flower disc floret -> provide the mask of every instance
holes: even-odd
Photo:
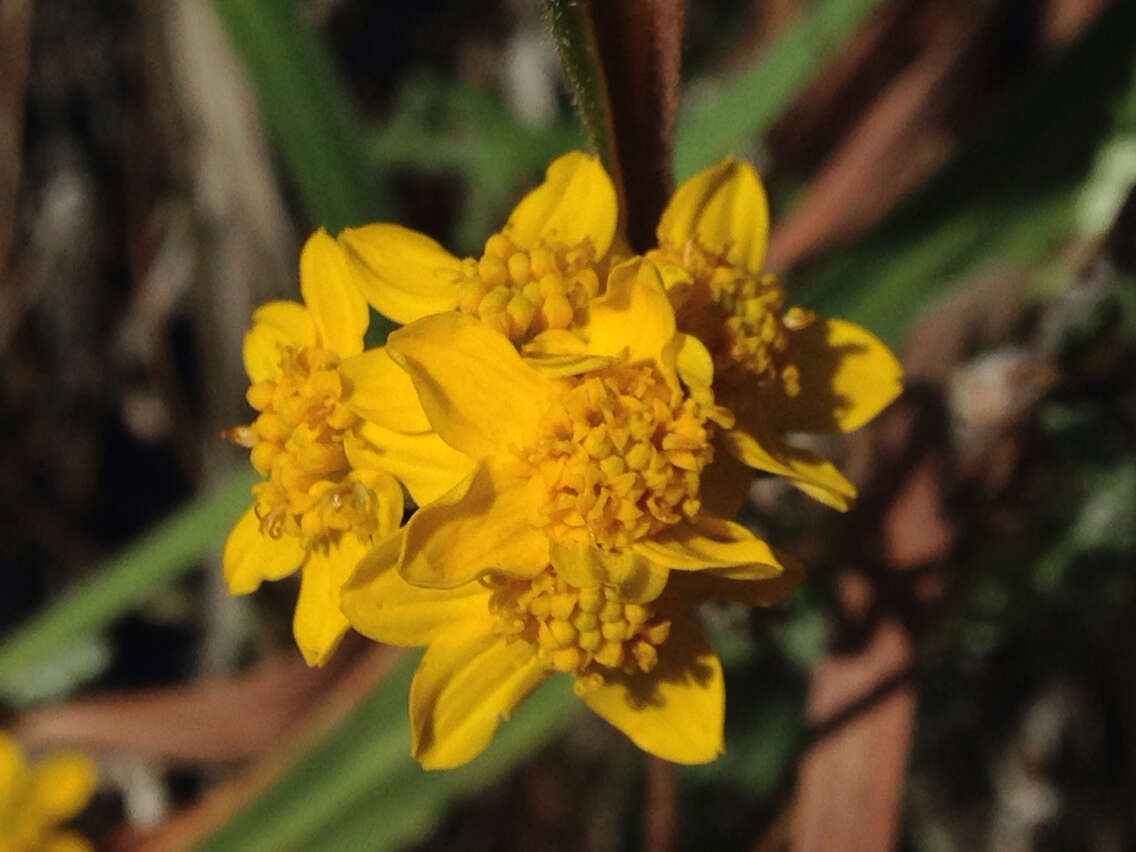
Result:
[[[344,382],[338,368],[340,357],[329,349],[280,347],[280,378],[253,383],[245,397],[259,414],[252,424],[229,433],[240,444],[250,448],[250,462],[267,480],[252,487],[262,532],[276,539],[284,535],[297,537],[306,549],[325,546],[349,531],[365,542],[378,530],[376,479],[384,474],[375,470],[354,470],[348,460],[346,443],[354,439],[353,430],[362,421],[343,404]]]
[[[588,240],[569,247],[541,239],[527,249],[520,248],[502,233],[496,233],[487,240],[483,254],[478,259],[468,258],[463,262],[458,281],[458,306],[461,311],[477,317],[515,342],[520,342],[548,329],[565,329],[581,318],[590,300],[598,294],[600,280],[595,267],[595,254]]]
[[[714,360],[715,378],[723,384],[736,385],[755,381],[779,384],[788,396],[795,397],[800,393],[800,370],[789,360],[790,334],[815,322],[815,314],[796,306],[784,311],[785,291],[777,276],[771,273],[753,274],[704,248],[691,238],[681,248],[665,247],[651,252],[649,256],[658,264],[684,270],[686,275],[670,287],[669,294],[675,307],[678,328],[697,337],[706,345]]]
[[[714,458],[710,432],[715,425],[729,425],[726,411],[686,395],[678,385],[666,381],[654,365],[616,364],[567,381],[567,388],[539,420],[539,438],[518,452],[528,481],[531,524],[544,529],[550,538],[592,544],[608,550],[626,547],[684,519],[694,518],[700,510],[699,488],[701,472]]]
[[[531,580],[519,580],[490,575],[482,580],[492,591],[488,606],[495,619],[494,630],[508,640],[528,642],[536,648],[538,657],[545,668],[574,675],[576,693],[582,695],[601,687],[616,671],[631,675],[652,672],[659,660],[659,648],[670,635],[671,621],[659,615],[652,606],[624,601],[612,587],[602,585],[581,589],[570,585],[550,568]]]

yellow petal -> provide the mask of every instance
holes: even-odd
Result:
[[[297,348],[311,347],[317,344],[317,327],[309,309],[299,302],[288,300],[276,300],[264,304],[255,309],[252,316],[254,324],[267,326],[279,334],[287,344]]]
[[[782,566],[772,548],[743,526],[729,521],[702,517],[697,525],[683,522],[667,528],[652,539],[644,539],[633,546],[638,553],[659,567],[680,571],[698,571],[713,569],[725,576],[748,579],[762,579],[777,576],[782,572]]]
[[[541,333],[522,346],[522,351],[525,355],[534,357],[558,355],[582,355],[586,353],[587,347],[586,341],[575,332],[564,329],[549,329]]]
[[[346,380],[346,392],[345,405],[358,416],[391,430],[410,434],[426,432],[431,429],[409,375],[391,359],[385,347],[379,347],[342,361],[338,370]]]
[[[34,765],[31,772],[30,807],[46,817],[46,821],[57,822],[70,819],[82,811],[94,794],[98,781],[97,767],[88,756],[77,753],[57,753],[46,756]]]
[[[507,338],[466,315],[455,312],[430,316],[392,333],[387,347],[393,359],[409,373],[431,425],[447,443],[475,458],[484,458],[515,444],[524,444],[550,405],[551,382],[525,362]]]
[[[344,583],[368,549],[352,533],[342,534],[338,543],[330,548],[313,550],[303,567],[299,594],[293,620],[293,632],[295,640],[309,666],[321,666],[330,658],[350,625],[340,608],[340,591]]]
[[[713,380],[713,360],[709,352],[699,339],[692,335],[679,333],[676,337],[677,352],[676,357],[676,364],[679,375],[686,386],[692,388],[708,388],[712,386]]]
[[[819,320],[791,335],[787,359],[800,369],[800,394],[795,397],[782,396],[776,403],[777,426],[787,431],[819,433],[846,432],[857,429],[869,421],[898,396],[902,389],[902,368],[890,350],[872,334],[858,325],[838,319]]]
[[[355,284],[375,309],[399,323],[406,324],[426,316],[451,310],[457,307],[458,296],[456,284],[462,263],[435,241],[424,235],[397,225],[381,223],[343,230],[337,238],[347,251]]]
[[[512,212],[502,232],[521,248],[529,248],[541,239],[560,245],[573,246],[589,241],[598,260],[608,251],[615,233],[618,209],[614,185],[597,158],[577,151],[562,155],[548,167],[544,182],[525,197]]]
[[[767,246],[769,216],[766,195],[758,175],[748,163],[726,158],[722,162],[691,177],[677,189],[661,218],[657,232],[659,245],[680,248],[691,239],[708,251],[725,259],[729,264],[743,268],[755,274],[762,270]]]
[[[365,423],[359,432],[368,444],[345,441],[349,462],[356,468],[378,469],[388,471],[404,485],[416,503],[421,506],[434,501],[452,489],[472,472],[476,463],[468,456],[452,448],[433,432],[407,435],[391,431],[373,423]]]
[[[603,685],[585,695],[584,700],[593,711],[622,731],[641,749],[670,761],[685,764],[706,763],[723,751],[724,685],[721,664],[698,627],[685,617],[673,619],[670,636],[660,648],[658,665],[650,672],[631,676],[618,673]]]
[[[784,569],[780,575],[766,579],[734,579],[720,574],[713,570],[672,574],[668,589],[677,599],[687,602],[692,606],[704,600],[724,599],[756,607],[765,607],[782,603],[796,588],[804,577],[804,566],[800,561],[778,551],[777,556]]]
[[[256,309],[253,314],[253,326],[245,335],[242,354],[246,373],[253,382],[278,379],[280,375],[280,346],[299,348],[314,346],[317,341],[316,326],[307,307],[296,302],[280,300],[267,303]]]
[[[263,580],[278,580],[291,574],[300,566],[306,556],[306,552],[296,538],[287,535],[273,538],[261,532],[259,519],[251,506],[240,518],[227,537],[222,554],[223,572],[229,594],[238,595],[255,591]]]
[[[606,551],[583,543],[567,541],[550,542],[550,560],[559,575],[570,584],[579,588],[587,588],[602,584],[614,586],[625,602],[642,603],[656,599],[666,587],[669,571],[653,564],[631,548],[614,551]]]
[[[518,577],[533,577],[542,572],[550,560],[547,537],[528,523],[528,497],[524,483],[509,472],[491,464],[483,464],[469,477],[437,501],[418,510],[409,520],[401,574],[411,584],[435,588],[453,588],[467,583],[490,570]]]
[[[507,642],[493,633],[490,623],[466,621],[456,625],[432,643],[420,662],[411,685],[409,698],[413,756],[427,769],[451,768],[472,760],[490,743],[498,726],[533,689],[545,680],[548,674],[538,660],[534,645],[524,641]]]
[[[396,571],[405,537],[404,531],[399,531],[365,556],[345,583],[341,593],[341,608],[354,629],[374,640],[400,646],[418,646],[430,644],[456,624],[468,620],[481,620],[483,630],[492,631],[492,617],[489,610],[490,592],[478,581],[449,590],[420,588],[406,583]]]
[[[376,501],[375,509],[378,523],[378,528],[373,537],[383,538],[392,533],[400,526],[404,512],[404,493],[400,484],[389,471],[383,471],[384,475],[374,478],[369,485],[375,493]]]
[[[300,286],[304,301],[310,310],[323,346],[343,356],[355,355],[363,351],[363,339],[369,323],[369,314],[366,301],[352,279],[346,254],[340,245],[321,228],[310,236],[300,255]]]
[[[549,379],[564,378],[582,375],[618,363],[620,359],[615,357],[584,354],[530,354],[526,351],[525,362]]]
[[[676,346],[674,313],[655,266],[645,259],[637,258],[618,265],[610,274],[605,294],[592,303],[583,333],[587,341],[587,352],[596,355],[616,356],[626,351],[631,362],[654,361],[662,366],[673,367],[673,354]]]
[[[847,511],[856,496],[856,489],[831,463],[813,452],[792,446],[768,430],[761,430],[760,440],[745,430],[735,429],[726,432],[723,437],[726,448],[748,466],[785,477],[796,487],[815,499],[839,511]]]

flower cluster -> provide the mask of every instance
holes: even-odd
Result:
[[[755,471],[774,474],[836,509],[847,509],[856,491],[829,461],[788,441],[790,433],[849,431],[877,415],[900,391],[900,367],[885,345],[856,325],[787,306],[778,278],[763,270],[768,214],[764,191],[752,168],[731,158],[685,182],[674,195],[658,226],[658,246],[639,257],[622,248],[615,189],[596,158],[574,152],[557,159],[476,258],[457,258],[426,236],[388,223],[313,235],[300,258],[303,303],[273,302],[258,309],[244,347],[253,423],[229,431],[264,478],[225,547],[224,568],[230,591],[240,593],[301,570],[294,636],[310,664],[323,663],[349,626],[380,642],[427,647],[410,690],[413,753],[427,767],[451,767],[468,761],[488,745],[501,719],[553,672],[572,676],[576,695],[645,750],[676,762],[705,762],[721,752],[724,697],[721,666],[689,613],[707,597],[767,606],[787,597],[801,577],[800,565],[732,521]],[[363,349],[369,305],[403,325],[378,349]]]
[[[0,733],[0,848],[6,852],[89,852],[93,847],[83,836],[59,826],[80,813],[94,794],[97,783],[97,772],[91,760],[83,755],[68,753],[50,754],[29,765],[19,744],[7,734]]]

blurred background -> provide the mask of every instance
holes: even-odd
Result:
[[[649,758],[581,707],[562,683],[541,690],[502,728],[492,749],[462,771],[426,774],[409,759],[405,699],[414,657],[350,637],[327,669],[307,670],[289,636],[295,585],[271,583],[249,598],[227,599],[219,577],[218,544],[248,498],[248,459],[218,434],[249,419],[239,345],[253,307],[268,298],[297,297],[297,249],[310,230],[387,219],[427,232],[457,253],[475,253],[557,153],[584,146],[536,0],[369,2],[361,0],[0,0],[0,723],[32,749],[79,748],[98,758],[104,783],[77,825],[102,849],[676,850],[681,849],[1136,849],[1136,196],[1136,4],[1125,0],[728,0],[687,4],[675,168],[678,180],[732,152],[752,160],[767,181],[774,215],[770,266],[784,273],[792,301],[864,324],[904,355],[908,392],[871,427],[825,448],[862,488],[858,507],[841,517],[772,479],[755,482],[744,520],[810,565],[810,577],[785,606],[759,612],[712,605],[701,614],[728,669],[727,754],[708,766],[681,769]]]

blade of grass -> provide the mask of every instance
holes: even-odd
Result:
[[[214,547],[250,501],[249,489],[253,479],[251,473],[234,476],[222,489],[192,502],[102,565],[99,569],[13,631],[0,644],[0,681],[7,681],[58,653],[84,635],[100,628],[146,599],[157,588],[183,575]]]
[[[794,98],[803,91],[839,47],[880,4],[880,0],[824,0],[805,13],[767,49],[760,54],[749,69],[696,104],[688,104],[680,115],[675,146],[675,176],[680,181],[726,155],[747,147],[750,140],[764,132]]]
[[[291,770],[275,785],[201,845],[202,852],[232,852],[261,849],[391,849],[426,834],[451,800],[483,788],[564,728],[580,704],[565,694],[564,683],[551,684],[537,691],[499,731],[493,745],[481,756],[463,768],[445,772],[425,772],[409,755],[410,741],[406,710],[406,696],[418,656],[405,661],[331,735],[300,758]]]
[[[343,87],[337,81],[334,66],[317,33],[303,17],[298,3],[276,0],[213,0],[213,4],[253,80],[264,115],[311,219],[333,231],[385,217],[389,208],[366,151],[366,133]]]

